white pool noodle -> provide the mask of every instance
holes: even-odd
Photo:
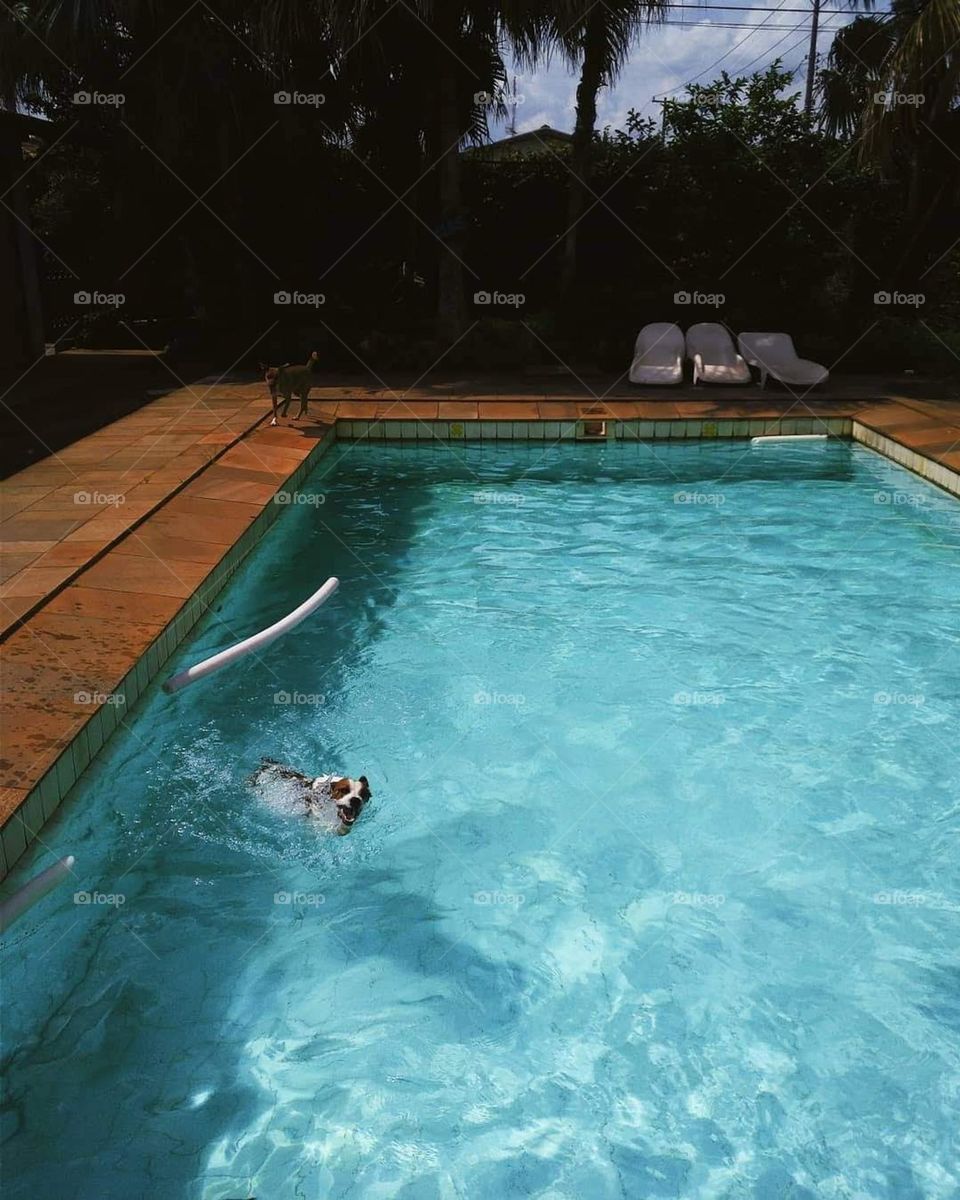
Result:
[[[826,440],[829,434],[784,434],[782,435],[764,435],[751,438],[751,443],[756,444],[776,442],[811,441],[812,440]]]
[[[30,908],[47,894],[71,872],[75,861],[74,856],[69,856],[46,868],[7,899],[0,903],[0,935]]]
[[[265,647],[284,634],[291,630],[323,604],[338,589],[339,581],[336,577],[330,577],[322,587],[288,615],[262,631],[170,677],[163,685],[164,692],[172,693],[205,676],[214,672],[245,655]]]

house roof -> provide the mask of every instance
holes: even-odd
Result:
[[[536,130],[528,131],[492,142],[490,146],[500,148],[532,142],[539,142],[545,139],[554,140],[558,139],[567,142],[573,142],[572,134],[554,128],[545,123]]]

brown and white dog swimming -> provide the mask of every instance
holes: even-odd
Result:
[[[366,777],[352,778],[332,774],[313,777],[264,757],[250,780],[251,786],[270,804],[285,811],[299,812],[328,826],[336,833],[348,833],[372,794]]]
[[[313,384],[313,375],[318,367],[318,355],[315,350],[304,365],[285,364],[279,367],[271,367],[261,364],[265,381],[269,387],[273,410],[272,427],[277,425],[278,415],[285,417],[292,398],[296,395],[300,401],[300,407],[295,419],[303,418],[307,413],[309,393]],[[282,407],[278,407],[278,394],[283,397]]]

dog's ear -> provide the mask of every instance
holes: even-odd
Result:
[[[350,791],[350,784],[348,779],[343,778],[331,782],[330,787],[330,793],[333,798],[337,800],[348,795]]]
[[[372,794],[366,776],[361,775],[358,780],[361,786],[361,798],[365,801],[369,799]]]

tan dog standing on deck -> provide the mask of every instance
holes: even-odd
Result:
[[[272,427],[278,424],[278,415],[285,417],[292,398],[296,395],[300,401],[299,411],[294,419],[306,417],[309,393],[313,385],[312,377],[318,365],[318,354],[314,350],[305,365],[284,364],[280,367],[267,367],[261,364],[264,374],[264,378],[269,387],[273,408]],[[278,393],[283,396],[283,403],[278,414]]]

